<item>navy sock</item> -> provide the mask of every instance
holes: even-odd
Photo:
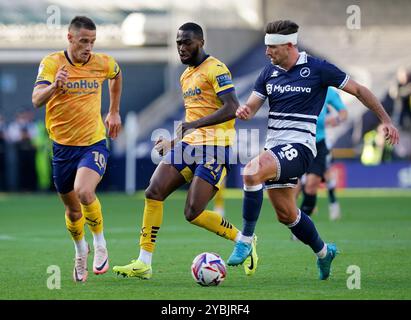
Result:
[[[328,194],[330,203],[334,203],[338,200],[336,200],[335,192],[335,188],[329,188],[328,190]]]
[[[303,200],[300,207],[303,212],[310,216],[312,213],[316,205],[317,196],[316,194],[312,195],[306,194],[304,190],[303,192]]]
[[[314,253],[318,253],[324,247],[324,243],[320,237],[315,227],[315,226],[310,217],[300,210],[299,217],[294,223],[288,226],[294,235],[301,241],[305,244],[310,246],[314,252]]]
[[[263,192],[262,185],[255,187],[261,189],[253,191],[249,190],[253,187],[248,187],[249,191],[244,190],[243,207],[243,229],[242,234],[245,236],[252,236],[254,233],[255,227],[260,213],[263,200]]]

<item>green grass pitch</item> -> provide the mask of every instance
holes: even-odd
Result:
[[[333,264],[332,276],[326,281],[319,281],[314,256],[309,247],[290,240],[290,230],[277,222],[269,201],[265,200],[256,231],[259,237],[258,250],[260,260],[257,272],[254,277],[245,277],[242,267],[228,268],[226,280],[219,287],[201,287],[195,283],[190,274],[191,262],[196,255],[204,251],[217,252],[226,260],[234,247],[232,243],[186,222],[183,213],[185,194],[181,191],[174,194],[165,203],[164,218],[153,260],[153,279],[146,281],[120,277],[111,272],[111,267],[117,264],[125,264],[138,255],[138,241],[144,201],[141,193],[134,196],[119,194],[99,194],[104,213],[105,233],[110,254],[110,271],[97,277],[92,272],[92,254],[89,260],[89,278],[85,284],[77,284],[72,281],[74,248],[64,223],[63,208],[56,194],[44,195],[0,194],[0,299],[89,299],[182,300],[189,299],[214,300],[317,299],[411,299],[411,190],[347,190],[338,192],[343,213],[343,219],[334,223],[328,220],[327,201],[323,193],[319,196],[318,213],[312,217],[323,239],[337,243],[340,252]],[[226,202],[226,216],[232,223],[241,228],[241,190],[228,190]],[[57,265],[61,271],[61,288],[52,290],[47,288],[47,267]],[[360,270],[360,289],[347,289],[348,269],[351,265],[359,266]],[[87,241],[92,244],[91,234],[86,230]]]

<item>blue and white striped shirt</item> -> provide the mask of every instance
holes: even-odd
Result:
[[[281,144],[296,143],[300,143],[310,148],[314,156],[316,156],[316,132],[317,120],[325,101],[328,87],[333,86],[342,89],[349,79],[348,75],[332,64],[326,61],[308,55],[304,52],[300,52],[299,58],[294,66],[288,70],[286,70],[277,65],[270,64],[265,67],[256,81],[253,93],[263,100],[268,99],[270,111],[269,109],[268,129],[265,148],[269,149]]]

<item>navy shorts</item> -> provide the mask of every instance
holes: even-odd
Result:
[[[316,157],[314,159],[307,170],[307,173],[311,173],[323,178],[328,166],[327,165],[327,156],[329,152],[329,151],[326,145],[325,140],[322,140],[317,143],[316,142],[317,153]]]
[[[184,142],[180,142],[174,146],[166,156],[164,160],[165,163],[170,164],[180,172],[188,183],[192,180],[194,176],[198,176],[220,190],[220,188],[225,176],[230,172],[231,164],[232,151],[230,146],[218,146],[196,145],[191,145]]]
[[[66,194],[74,189],[74,183],[77,171],[81,167],[87,167],[97,172],[101,176],[103,176],[105,171],[107,162],[109,155],[109,151],[106,144],[106,139],[89,146],[69,146],[63,145],[53,142],[53,157],[52,161],[53,171],[53,178],[55,186],[58,192],[62,194]]]
[[[307,147],[298,143],[290,143],[292,144],[279,145],[269,149],[274,158],[277,163],[277,168],[276,179],[273,179],[265,181],[265,189],[294,187],[298,184],[298,178],[304,174],[312,161],[314,157],[312,151]]]

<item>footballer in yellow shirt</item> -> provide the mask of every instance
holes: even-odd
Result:
[[[213,57],[206,54],[204,50],[204,40],[202,28],[197,24],[189,22],[179,28],[176,41],[179,56],[182,63],[188,66],[181,77],[182,92],[186,114],[185,120],[178,130],[182,133],[183,139],[177,143],[175,138],[172,142],[162,139],[157,142],[155,148],[161,154],[166,154],[165,158],[157,167],[145,192],[145,205],[140,238],[140,253],[138,258],[127,265],[114,267],[113,271],[124,276],[148,279],[152,277],[152,269],[151,264],[156,240],[163,220],[163,202],[170,194],[186,183],[191,183],[189,188],[184,211],[185,218],[191,223],[232,241],[239,241],[241,234],[238,229],[218,213],[207,209],[207,205],[219,188],[224,178],[230,169],[231,146],[234,138],[234,124],[235,114],[239,104],[235,92],[230,72],[224,63]],[[187,238],[187,244],[191,239]]]
[[[96,36],[96,26],[92,20],[83,16],[77,16],[70,23],[67,37],[69,44],[67,50],[50,54],[41,61],[31,100],[36,108],[46,105],[46,127],[50,138],[53,142],[53,177],[55,186],[64,204],[66,226],[75,244],[75,263],[73,271],[73,278],[77,283],[86,281],[88,274],[87,260],[90,249],[84,238],[84,224],[87,223],[93,235],[94,254],[93,269],[94,274],[104,274],[109,268],[108,255],[103,230],[103,217],[100,203],[95,193],[96,188],[105,171],[109,152],[106,145],[106,129],[101,116],[101,97],[103,81],[109,79],[110,108],[105,121],[109,137],[116,138],[121,127],[121,120],[119,112],[122,83],[121,71],[115,60],[108,55],[92,52]]]
[[[107,79],[113,79],[119,74],[120,70],[118,65],[112,57],[101,53],[90,53],[88,60],[84,63],[76,63],[71,60],[67,50],[50,54],[41,61],[35,86],[43,84],[49,85],[55,82],[55,77],[57,72],[60,68],[64,68],[68,75],[67,81],[62,86],[47,102],[46,107],[46,127],[51,140],[62,145],[77,146],[89,146],[99,141],[106,139],[106,129],[101,117],[101,98],[103,82]]]
[[[185,109],[186,111],[185,122],[192,122],[200,119],[212,114],[224,106],[220,96],[234,91],[234,86],[231,78],[231,74],[227,67],[221,61],[209,55],[199,66],[190,66],[185,70],[180,79],[183,95]],[[193,145],[210,145],[227,146],[232,145],[235,137],[235,118],[227,121],[204,127],[199,127],[193,132],[184,136],[183,142]]]

